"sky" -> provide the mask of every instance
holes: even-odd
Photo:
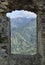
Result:
[[[14,10],[14,11],[6,13],[6,16],[11,19],[14,18],[22,17],[31,18],[36,18],[38,16],[36,14],[30,11],[22,10]]]

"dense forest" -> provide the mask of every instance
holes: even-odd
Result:
[[[36,19],[32,19],[22,18],[18,18],[16,19],[11,19],[11,53],[16,54],[35,54],[36,52]]]

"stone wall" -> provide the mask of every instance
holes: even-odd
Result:
[[[12,54],[11,56],[11,60],[10,65],[12,64],[13,65],[41,65],[41,55],[37,53],[38,54],[32,55],[21,55],[17,54],[17,55]]]
[[[8,30],[10,29],[8,28],[8,20],[7,17],[3,15],[2,17],[1,13],[0,14],[1,16],[0,16],[0,63],[1,65],[7,65],[8,64],[8,46],[9,44],[8,44]],[[3,17],[4,16],[4,17]]]
[[[15,65],[15,64],[17,65],[21,64],[19,65],[27,65],[25,64],[30,65],[45,65],[45,0],[37,0],[39,1],[35,0],[25,0],[27,1],[23,0],[19,1],[20,0],[1,0],[0,3],[0,64],[3,65],[12,65],[10,64]],[[10,23],[7,17],[6,16],[6,12],[9,12],[15,9],[20,9],[21,10],[22,9],[31,11],[36,12],[38,16],[37,25],[37,52],[39,52],[35,55],[31,56],[30,54],[30,56],[26,55],[28,56],[22,55],[11,55],[11,51],[10,48],[11,50],[10,45],[10,25],[9,27]],[[41,57],[42,57],[41,62],[40,59]],[[38,53],[39,53],[39,54],[38,55]],[[41,56],[40,56],[40,55],[41,55]]]
[[[41,1],[44,3],[39,4],[40,8],[40,10],[38,12],[38,52],[41,54],[42,58],[41,64],[44,65],[45,65],[45,55],[44,57],[45,53],[45,47],[44,49],[45,45],[44,47],[45,43],[45,3],[44,5],[45,1]]]

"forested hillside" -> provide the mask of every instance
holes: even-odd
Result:
[[[22,18],[20,19],[16,20],[18,19],[12,19],[11,22],[11,52],[17,54],[32,54],[36,53],[36,20],[34,19],[26,19]]]

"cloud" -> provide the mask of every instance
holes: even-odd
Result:
[[[38,16],[34,13],[29,11],[21,10],[17,10],[10,12],[6,14],[7,17],[12,18],[24,17],[29,18],[36,18]]]

